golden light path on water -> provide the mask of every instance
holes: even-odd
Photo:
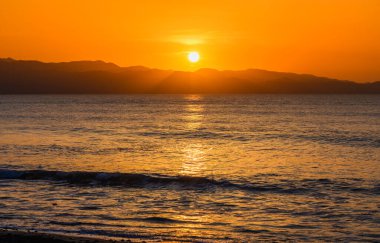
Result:
[[[182,165],[181,174],[196,175],[200,173],[204,168],[206,166],[203,160],[207,152],[201,143],[189,143],[181,150],[184,155],[184,161]],[[186,100],[192,102],[189,104],[185,104],[185,108],[186,112],[184,116],[185,124],[186,128],[191,131],[195,131],[201,127],[203,122],[204,115],[204,111],[203,104],[199,103],[194,104],[193,101],[200,101],[203,97],[200,95],[190,95],[185,97]]]

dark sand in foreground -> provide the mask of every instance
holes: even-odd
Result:
[[[120,240],[112,240],[96,239],[88,237],[82,237],[54,234],[34,232],[29,232],[10,230],[0,230],[0,242],[3,243],[51,243],[49,242],[56,243],[104,243],[127,242],[140,242],[142,241]]]

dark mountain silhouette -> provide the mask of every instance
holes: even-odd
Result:
[[[302,74],[286,73],[252,69],[241,71],[220,71],[212,69],[203,69],[193,72],[189,72],[153,69],[140,66],[130,67],[120,67],[112,63],[106,63],[102,61],[85,61],[54,63],[46,63],[35,61],[20,61],[9,59],[0,59],[0,94],[116,94],[139,93],[257,93],[312,94],[380,94],[380,82],[366,83],[358,83]]]

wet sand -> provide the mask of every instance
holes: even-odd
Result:
[[[3,243],[51,243],[49,242],[56,243],[99,243],[134,242],[144,242],[137,240],[138,241],[124,240],[114,240],[96,239],[88,237],[71,236],[65,235],[45,233],[35,232],[28,232],[12,230],[0,230],[0,242]]]

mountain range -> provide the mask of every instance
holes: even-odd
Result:
[[[277,72],[255,69],[251,69],[239,71],[222,71],[211,69],[200,69],[193,72],[153,69],[141,66],[125,67],[120,67],[114,64],[101,61],[81,61],[54,63],[47,63],[35,61],[16,60],[8,58],[0,60],[0,94],[122,94],[145,93],[260,93],[287,94],[380,94],[380,81],[369,83],[358,83],[351,81],[334,79],[304,74]]]

